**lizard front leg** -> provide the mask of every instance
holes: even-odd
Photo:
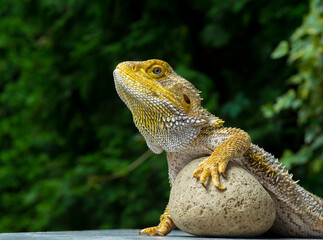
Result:
[[[225,178],[225,170],[228,163],[230,159],[241,156],[249,149],[251,142],[250,137],[247,133],[242,130],[233,128],[220,128],[221,133],[225,132],[225,133],[230,135],[230,137],[218,146],[211,155],[207,159],[200,163],[198,168],[192,173],[195,178],[200,178],[200,182],[205,186],[205,183],[210,176],[213,183],[218,189],[226,189],[221,186],[220,182],[219,173]],[[214,134],[216,135],[216,131]]]
[[[169,211],[168,205],[167,205],[165,210],[163,214],[162,214],[160,218],[160,222],[158,226],[146,228],[142,230],[141,230],[139,234],[141,235],[145,234],[155,236],[165,236],[171,232],[175,227],[175,225],[173,221],[170,216]]]

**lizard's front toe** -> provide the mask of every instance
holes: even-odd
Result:
[[[200,181],[205,188],[206,184],[205,184],[209,177],[210,177],[212,182],[215,187],[221,190],[227,189],[226,188],[221,186],[220,181],[220,179],[218,169],[218,164],[209,163],[207,158],[206,160],[200,163],[198,168],[193,172],[193,176],[200,179]],[[225,175],[223,171],[222,176],[223,174]]]

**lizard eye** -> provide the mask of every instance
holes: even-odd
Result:
[[[160,67],[157,67],[153,68],[152,72],[157,75],[160,75],[162,72],[162,68]]]
[[[191,102],[189,97],[185,94],[183,95],[184,101],[188,104],[192,103]]]

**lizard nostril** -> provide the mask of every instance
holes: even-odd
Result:
[[[137,66],[135,65],[133,65],[132,68],[133,71],[136,71],[137,70]]]

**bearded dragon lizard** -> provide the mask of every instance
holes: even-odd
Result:
[[[292,175],[279,163],[277,159],[256,145],[252,144],[249,136],[245,131],[235,128],[224,127],[221,119],[213,115],[201,106],[200,92],[188,81],[175,73],[168,63],[161,60],[148,60],[146,61],[130,61],[120,63],[113,72],[117,93],[131,111],[134,123],[145,139],[148,146],[153,152],[158,154],[165,150],[167,154],[170,184],[172,184],[180,170],[191,161],[204,156],[208,156],[193,173],[194,177],[198,179],[204,187],[209,180],[220,190],[226,189],[220,183],[221,176],[225,178],[225,170],[229,160],[238,163],[254,176],[270,194],[274,201],[276,210],[276,219],[271,230],[283,236],[296,237],[306,237],[323,238],[323,200],[317,196],[307,191],[292,180]],[[165,236],[174,229],[175,225],[172,220],[167,206],[165,211],[161,216],[159,226],[143,229],[139,234],[158,235]]]

